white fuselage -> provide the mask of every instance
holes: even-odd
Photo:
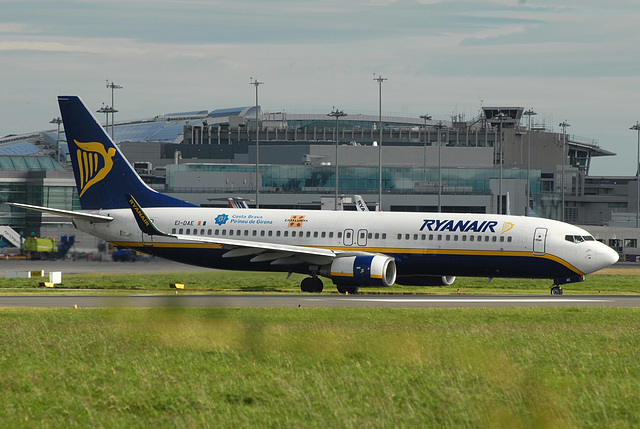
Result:
[[[147,208],[146,213],[158,229],[167,233],[193,237],[193,241],[184,244],[170,237],[145,235],[138,227],[130,209],[103,210],[97,213],[115,218],[111,223],[96,223],[80,220],[75,221],[78,228],[118,246],[134,248],[169,259],[215,268],[270,270],[279,268],[250,263],[247,259],[222,257],[234,247],[228,245],[229,240],[267,243],[328,249],[338,252],[361,252],[389,255],[396,260],[398,276],[431,275],[549,278],[588,274],[613,264],[618,260],[617,252],[596,240],[585,230],[565,223],[541,218],[479,214],[372,212],[205,208]],[[226,246],[215,244],[216,239],[224,241]]]

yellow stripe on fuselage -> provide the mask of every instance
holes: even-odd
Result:
[[[543,255],[537,255],[531,252],[523,251],[478,250],[446,249],[422,249],[400,248],[346,247],[302,246],[312,248],[321,248],[340,252],[357,251],[386,254],[439,255],[482,256],[497,256],[539,258],[551,260],[564,266],[579,275],[584,275],[586,274],[567,261],[557,256],[548,253]],[[111,244],[115,246],[128,247],[146,247],[169,248],[181,248],[222,249],[224,245],[212,243],[175,243],[161,242],[153,243],[131,242],[112,242]]]

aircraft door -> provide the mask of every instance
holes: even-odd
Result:
[[[357,241],[357,245],[360,246],[365,246],[367,245],[368,231],[365,229],[360,229],[359,231],[358,229]]]
[[[145,233],[142,233],[142,242],[144,246],[152,246],[153,244],[153,236]]]
[[[536,228],[534,235],[533,252],[536,255],[544,255],[546,252],[546,248],[547,228]]]
[[[343,240],[343,244],[346,246],[352,246],[354,242],[354,238],[353,237],[354,233],[354,229],[345,229],[344,231]]]
[[[153,237],[154,236],[143,232],[142,233],[142,242],[143,246],[153,246],[153,241],[154,243]],[[150,219],[151,222],[153,222],[153,219]]]

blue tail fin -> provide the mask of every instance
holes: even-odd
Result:
[[[93,115],[78,96],[59,96],[58,100],[79,196],[81,208],[89,210],[104,209],[131,208],[126,194],[133,195],[142,207],[185,207],[194,205],[157,192],[147,186],[137,174]]]

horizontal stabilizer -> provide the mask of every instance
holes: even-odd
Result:
[[[22,208],[59,216],[71,219],[80,219],[96,223],[112,222],[113,218],[108,216],[90,213],[75,211],[51,208],[19,203],[8,203],[10,206]]]

